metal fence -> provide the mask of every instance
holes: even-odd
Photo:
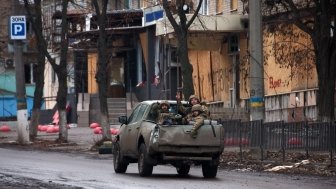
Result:
[[[265,151],[276,151],[281,153],[282,157],[282,161],[285,161],[285,156],[288,151],[303,151],[308,158],[310,152],[324,152],[329,153],[330,159],[330,163],[333,164],[333,153],[336,149],[336,123],[314,122],[294,122],[286,123],[282,121],[264,123],[260,120],[247,122],[242,122],[239,120],[228,120],[226,121],[218,120],[223,126],[225,130],[225,147],[238,147],[242,158],[243,151],[247,149],[260,149],[260,156],[261,160],[265,160]]]

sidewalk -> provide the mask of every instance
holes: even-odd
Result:
[[[45,148],[49,150],[63,150],[86,151],[92,151],[91,147],[92,148],[96,142],[100,140],[102,136],[101,134],[94,134],[93,130],[89,127],[71,127],[68,131],[68,144],[58,144],[54,142],[58,138],[59,132],[54,133],[50,133],[44,132],[39,131],[37,135],[36,141],[32,144],[27,146],[32,146],[38,148]],[[18,135],[16,127],[16,122],[0,122],[0,126],[7,124],[6,125],[10,126],[11,131],[7,132],[0,132],[0,144],[4,145],[17,144]]]

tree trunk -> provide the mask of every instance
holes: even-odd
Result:
[[[335,60],[331,57],[334,57],[335,52],[330,52],[330,49],[325,47],[320,47],[320,49],[315,51],[316,57],[316,63],[318,78],[318,82],[319,90],[317,95],[318,117],[317,119],[320,121],[327,122],[334,120],[334,111],[335,101],[334,103],[335,95]],[[320,44],[324,43],[321,40]],[[317,48],[316,44],[314,48]]]
[[[30,121],[29,130],[29,134],[30,138],[32,141],[36,138],[37,134],[39,121],[40,113],[40,109],[38,108],[33,108],[32,112],[32,116]]]
[[[29,129],[30,131],[30,137],[32,140],[36,138],[37,134],[37,128],[39,123],[40,111],[42,104],[43,95],[44,81],[45,60],[45,57],[42,48],[45,48],[41,45],[38,45],[39,53],[38,63],[36,68],[34,71],[34,80],[36,85],[35,86],[34,96],[33,109],[32,116]]]
[[[101,113],[100,119],[101,117],[102,133],[102,141],[111,141],[112,138],[110,132],[110,128],[109,124],[108,115],[107,113],[103,114],[105,113]]]
[[[107,43],[106,41],[107,37],[105,29],[106,27],[106,15],[107,5],[108,1],[106,0],[102,1],[102,7],[101,12],[97,1],[98,0],[93,0],[93,4],[95,8],[98,19],[99,30],[98,49],[98,69],[95,77],[98,84],[100,107],[101,120],[100,122],[102,129],[102,141],[111,140],[110,127],[108,118],[107,97],[106,93],[107,89],[107,65],[109,61],[108,62],[107,54],[106,49],[107,51]]]
[[[67,63],[68,43],[68,39],[67,37],[68,29],[67,14],[68,0],[62,0],[62,14],[61,35],[61,43],[60,64],[58,65],[53,65],[54,71],[56,72],[58,79],[59,84],[58,88],[57,97],[56,102],[57,100],[57,107],[59,114],[59,125],[60,129],[58,141],[61,142],[68,142],[68,138],[67,121],[66,112],[67,90]]]
[[[36,138],[37,134],[37,128],[39,123],[40,111],[42,104],[43,95],[44,81],[45,59],[45,49],[46,47],[44,39],[42,33],[42,22],[41,1],[39,0],[34,0],[35,17],[36,18],[32,20],[33,16],[30,10],[29,4],[27,0],[25,0],[25,7],[27,11],[29,18],[29,19],[33,26],[33,28],[37,42],[37,48],[39,53],[38,56],[37,65],[35,69],[34,70],[33,75],[35,83],[34,99],[33,104],[33,108],[32,115],[29,127],[29,131],[30,139],[34,140]]]
[[[106,56],[102,55],[102,56],[99,62],[102,61],[100,65],[101,67],[102,68],[98,69],[97,76],[96,74],[98,85],[99,91],[100,111],[101,119],[100,123],[102,128],[102,135],[103,135],[102,139],[103,141],[107,140],[111,140],[110,127],[108,117],[107,98],[106,94],[107,88],[106,66],[107,65],[103,63],[104,57],[106,60]],[[104,68],[105,66],[105,70]]]
[[[185,36],[178,36],[178,45],[179,43],[178,50],[178,54],[180,59],[181,65],[182,78],[183,88],[183,94],[185,99],[187,99],[194,93],[193,76],[192,78],[193,69],[192,65],[190,63],[188,54],[187,35],[183,35]]]
[[[318,108],[318,120],[324,122],[329,122],[334,120],[334,108],[335,102],[334,104],[335,88],[335,81],[332,81],[332,79],[327,79],[324,75],[322,79],[320,76],[322,74],[319,74],[319,89],[317,98]]]
[[[57,94],[57,100],[56,98],[57,103],[57,107],[59,114],[59,136],[58,140],[61,142],[67,142],[68,140],[67,120],[66,113],[66,109],[67,89],[67,77],[63,77],[66,76],[66,69],[62,68],[63,71],[58,74],[57,73],[59,84],[59,86]]]
[[[63,110],[59,110],[59,136],[58,141],[62,143],[63,142],[68,142],[68,133],[67,122],[66,111],[64,108]]]
[[[317,8],[317,14],[316,12],[314,31],[311,35],[312,41],[313,39],[314,50],[316,57],[316,66],[318,77],[318,81],[319,89],[317,98],[318,114],[318,120],[327,122],[334,121],[335,92],[335,73],[336,69],[335,60],[336,53],[335,42],[335,32],[332,37],[330,30],[331,17],[330,2],[328,1],[322,1]]]
[[[182,79],[183,91],[184,98],[188,98],[194,93],[193,76],[192,78],[193,68],[191,64],[190,64],[188,52],[188,29],[191,25],[195,19],[202,5],[203,0],[199,0],[197,4],[198,4],[190,20],[187,20],[186,12],[183,8],[186,2],[187,1],[181,0],[177,0],[174,2],[167,3],[169,2],[167,0],[163,0],[162,3],[164,9],[167,17],[173,28],[176,35],[177,39],[178,54],[181,65]],[[178,24],[173,14],[176,10],[179,19]],[[175,4],[175,6],[171,6]]]

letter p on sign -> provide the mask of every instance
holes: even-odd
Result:
[[[11,16],[10,19],[10,33],[11,39],[15,39],[13,40],[20,39],[26,39],[26,17],[24,16]]]

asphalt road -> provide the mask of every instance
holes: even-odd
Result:
[[[138,176],[137,164],[130,164],[126,174],[118,174],[114,173],[111,155],[97,155],[60,153],[0,148],[0,183],[0,188],[8,188],[12,189],[21,188],[63,188],[68,189],[73,188],[98,189],[102,188],[107,189],[120,189],[124,188],[133,189],[154,189],[158,188],[163,189],[189,189],[193,188],[212,189],[221,189],[230,188],[241,189],[245,188],[252,189],[270,189],[288,189],[292,188],[301,189],[336,189],[336,178],[308,177],[248,172],[228,171],[220,170],[216,179],[204,179],[200,167],[192,167],[189,178],[179,178],[174,167],[168,166],[155,166],[152,177],[146,178]]]

